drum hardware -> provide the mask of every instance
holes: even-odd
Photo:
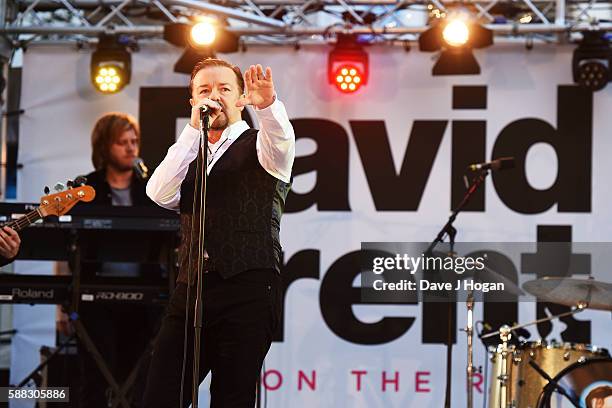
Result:
[[[531,360],[550,377],[554,377],[571,366],[587,364],[598,359],[606,358],[608,354],[605,349],[582,344],[560,343],[548,343],[540,341],[536,341],[513,345],[498,344],[494,349],[490,349],[492,371],[489,377],[491,384],[489,388],[489,408],[508,408],[512,407],[529,408],[536,408],[543,391],[548,384],[547,376],[542,376],[530,363]],[[566,390],[571,389],[566,386],[562,385]],[[562,357],[568,356],[567,360]]]
[[[474,304],[473,291],[470,290],[466,301],[467,313],[468,311],[466,328],[464,330],[467,336],[467,367],[466,371],[467,377],[467,407],[470,408],[473,406],[473,314]]]
[[[522,358],[518,349],[512,349],[512,357],[511,361],[516,367],[509,367],[507,359],[509,349],[508,342],[511,338],[513,331],[547,321],[575,314],[583,311],[586,307],[586,303],[579,303],[573,310],[556,315],[549,316],[524,324],[517,324],[512,326],[504,325],[497,331],[480,336],[481,340],[496,336],[500,336],[500,344],[497,351],[501,359],[500,363],[499,374],[493,377],[499,382],[499,390],[491,383],[491,389],[498,392],[492,392],[492,397],[490,403],[492,408],[509,408],[513,406],[517,403],[516,399],[519,395],[519,390],[513,389],[510,383],[513,371],[518,377],[518,367],[522,362]],[[527,354],[533,360],[536,356],[535,350],[529,350]],[[517,385],[521,386],[517,381]]]
[[[612,384],[612,363],[606,350],[591,345],[552,342],[548,343],[543,341],[523,343],[517,346],[507,344],[513,331],[544,322],[576,314],[586,309],[612,310],[612,284],[600,282],[590,279],[546,278],[526,282],[523,287],[526,291],[542,300],[563,305],[573,306],[570,311],[556,315],[542,318],[526,324],[504,325],[498,331],[479,336],[482,339],[499,336],[501,342],[491,354],[493,366],[491,377],[493,381],[490,388],[490,408],[548,408],[557,406],[551,404],[551,395],[556,393],[565,398],[565,404],[571,403],[573,407],[582,407],[582,401],[577,389],[587,390],[584,379],[571,381],[573,377],[598,376],[606,380],[608,384]],[[569,383],[564,380],[564,376],[570,376]]]
[[[500,398],[502,401],[506,401],[507,397],[509,376],[508,373],[507,361],[506,357],[508,353],[508,343],[512,336],[510,327],[507,325],[503,325],[500,329],[500,339],[502,342],[502,374]]]
[[[528,323],[522,324],[517,324],[510,327],[506,325],[500,327],[498,331],[493,332],[480,336],[481,339],[484,339],[496,336],[501,336],[501,332],[506,326],[510,332],[518,329],[527,327],[551,320],[576,314],[582,311],[587,307],[587,303],[578,303],[572,310],[556,315],[548,316]]]
[[[512,356],[509,367],[508,355],[509,351],[509,347],[508,343],[512,336],[512,331],[555,319],[576,314],[586,309],[586,303],[579,303],[572,310],[557,315],[549,316],[524,324],[517,324],[512,326],[506,325],[501,326],[497,331],[480,336],[481,340],[496,336],[500,336],[500,344],[497,352],[499,355],[500,361],[499,374],[493,377],[498,383],[498,388],[491,384],[491,389],[498,391],[491,394],[490,404],[491,408],[513,408],[518,406],[522,407],[517,399],[520,397],[520,391],[517,387],[522,389],[523,385],[518,378],[518,373],[522,360],[520,350],[514,348],[511,350]],[[526,353],[531,361],[537,356],[534,350],[530,350]],[[517,378],[516,385],[512,383],[512,377]]]
[[[473,323],[474,301],[473,290],[469,290],[466,300],[467,316],[467,323],[465,328],[460,330],[466,332],[467,342],[467,365],[466,369],[467,385],[467,407],[472,408],[473,404],[473,375],[474,371],[473,362]],[[503,275],[485,266],[485,268],[476,276],[483,281],[493,281],[502,282],[509,292],[513,294],[520,295],[524,294],[520,288],[513,282],[508,279]],[[508,334],[508,340],[511,335],[511,330]]]

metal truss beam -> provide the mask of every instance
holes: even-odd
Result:
[[[246,22],[258,24],[271,27],[281,28],[286,27],[284,23],[275,19],[266,17],[263,15],[251,12],[251,13],[238,9],[220,6],[195,0],[164,0],[161,4],[168,5],[176,5],[213,14]]]
[[[280,33],[274,30],[253,28],[249,29],[228,29],[227,31],[244,36],[302,36],[325,35],[341,33],[388,35],[419,34],[429,27],[378,28],[373,28],[362,26],[355,26],[349,30],[339,27],[324,29],[315,27],[309,28],[289,29]],[[565,25],[543,24],[516,25],[506,24],[485,24],[484,26],[497,34],[510,35],[555,33],[588,31],[593,27],[585,23],[571,26]],[[89,35],[96,36],[110,31],[102,27],[93,26],[87,27],[28,27],[8,26],[0,29],[0,34],[17,34],[50,35],[56,34],[65,35]],[[163,35],[163,26],[131,26],[129,27],[116,27],[110,32],[116,34],[123,34],[139,36]],[[612,23],[598,24],[597,30],[612,31]]]
[[[337,33],[373,34],[376,41],[397,40],[414,40],[418,34],[426,30],[431,19],[443,18],[460,3],[441,0],[429,0],[429,4],[418,0],[393,1],[389,0],[229,0],[210,1],[188,0],[4,0],[6,18],[0,28],[0,33],[16,45],[21,41],[35,42],[48,40],[81,41],[85,38],[94,38],[103,33],[127,34],[136,37],[161,37],[164,23],[191,20],[201,15],[215,16],[226,23],[228,31],[238,34],[243,42],[266,41],[281,45],[295,43],[305,39],[323,41]],[[612,31],[610,23],[598,21],[612,21],[612,1],[580,0],[475,0],[460,2],[462,9],[501,36],[553,35],[593,29]]]

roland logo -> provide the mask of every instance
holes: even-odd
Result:
[[[29,299],[54,299],[54,289],[44,290],[36,290],[29,288],[25,289],[19,288],[12,288],[12,294],[14,298]]]

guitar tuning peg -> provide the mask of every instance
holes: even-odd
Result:
[[[47,195],[50,193],[50,188],[47,186],[45,186],[43,192],[44,190],[44,194]]]
[[[71,180],[67,180],[66,184],[68,188],[70,188],[74,187],[74,182]]]
[[[83,176],[79,176],[74,180],[74,184],[80,186],[85,185],[87,181],[87,178]]]
[[[66,186],[62,183],[59,182],[55,184],[54,189],[56,192],[60,192],[64,190],[65,190]]]

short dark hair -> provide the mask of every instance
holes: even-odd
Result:
[[[604,399],[611,395],[612,395],[612,387],[605,385],[607,386],[602,386],[596,387],[590,391],[585,400],[588,408],[594,408],[595,406],[593,403],[595,399]]]
[[[213,58],[208,57],[198,62],[194,67],[192,71],[189,86],[189,91],[190,95],[193,95],[193,80],[197,73],[202,70],[207,68],[214,67],[226,67],[230,69],[235,73],[240,92],[241,94],[244,93],[244,80],[241,71],[239,67],[224,60]]]
[[[96,170],[106,169],[109,162],[110,152],[110,147],[121,135],[125,131],[133,130],[137,136],[140,147],[140,129],[137,120],[131,115],[119,112],[111,112],[104,115],[98,119],[93,129],[91,138],[92,148],[92,164]]]

